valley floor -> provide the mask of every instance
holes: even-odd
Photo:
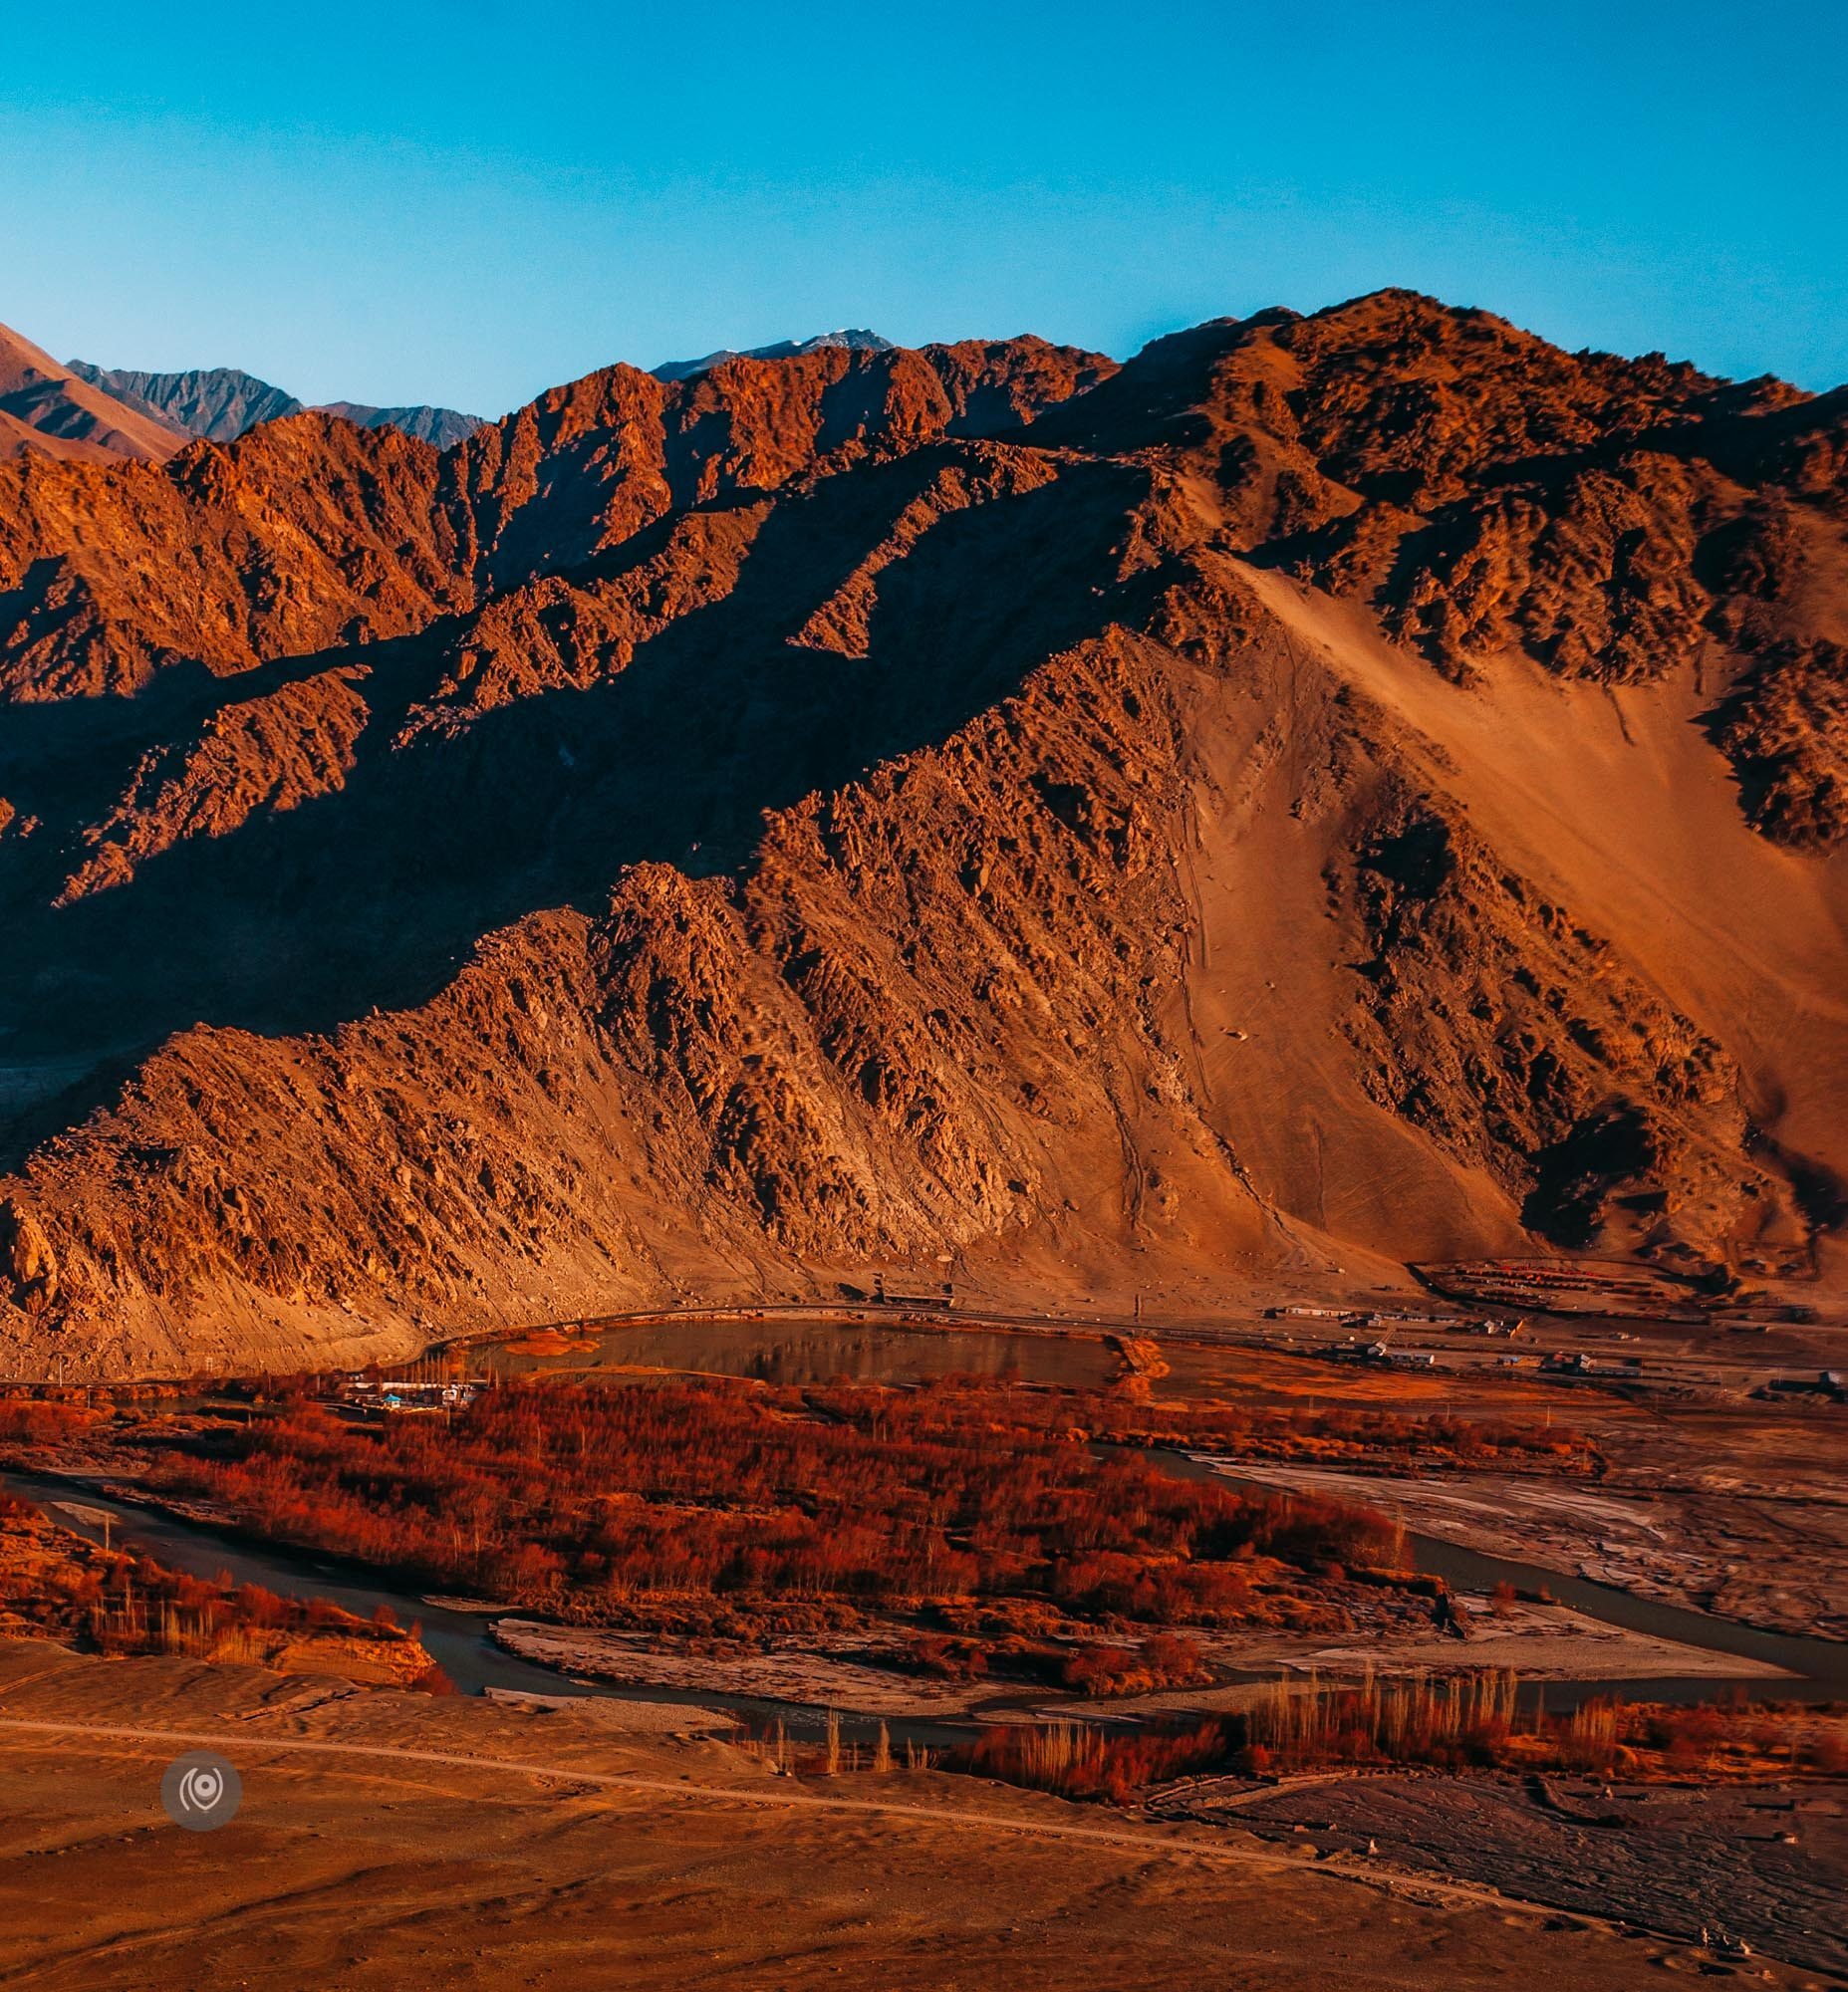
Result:
[[[930,1773],[790,1779],[711,1736],[637,1734],[616,1703],[543,1710],[422,1697],[156,1658],[103,1662],[24,1640],[0,1649],[0,1983],[55,1992],[170,1985],[502,1988],[870,1985],[897,1988],[1241,1987],[1241,1992],[1367,1992],[1431,1986],[1617,1992],[1659,1969],[1722,1970],[1675,1933],[1688,1923],[1688,1874],[1674,1874],[1675,1900],[1627,1899],[1630,1927],[1426,1872],[1337,1832],[1268,1841],[1245,1827],[1151,1823]],[[160,1771],[182,1748],[220,1748],[243,1776],[243,1810],[216,1834],[187,1835],[168,1825],[157,1803]],[[1840,1839],[1815,1834],[1810,1888],[1840,1892]],[[1787,1988],[1839,1981],[1754,1956],[1746,1970]]]

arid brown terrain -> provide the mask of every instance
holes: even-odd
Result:
[[[202,1972],[355,1986],[443,1970],[463,1983],[1111,1984],[1629,1986],[1645,1968],[1817,1988],[1848,1971],[1839,1920],[1848,1722],[1835,1652],[1812,1638],[1732,1657],[1722,1620],[1668,1619],[1646,1638],[1555,1600],[1551,1570],[1431,1576],[1415,1539],[1339,1502],[1250,1483],[1319,1460],[1350,1496],[1485,1491],[1515,1520],[1514,1554],[1563,1555],[1530,1516],[1579,1515],[1616,1484],[1666,1567],[1676,1546],[1631,1475],[1672,1419],[1690,1456],[1750,1460],[1702,1399],[1604,1397],[1531,1372],[1391,1370],[1222,1342],[1114,1338],[1116,1380],[1078,1392],[1031,1380],[787,1384],[588,1367],[603,1341],[535,1333],[513,1345],[554,1373],[504,1376],[451,1407],[386,1411],[366,1377],[31,1388],[0,1402],[0,1969],[30,1986],[192,1983]],[[245,1809],[206,1842],[170,1829],[157,1807],[161,1770],[183,1749],[222,1753],[244,1779]],[[1756,1408],[1770,1437],[1832,1473],[1834,1407]],[[921,1346],[981,1339],[942,1327],[909,1331]],[[1822,1510],[1785,1504],[1788,1528],[1816,1527]]]
[[[683,1298],[823,1293],[881,1268],[997,1297],[1154,1294],[1186,1309],[1257,1279],[1337,1288],[1431,1258],[1593,1249],[1718,1283],[1839,1282],[1847,1139],[1848,398],[1549,347],[1492,318],[1390,291],[1321,313],[1220,321],[1158,342],[1128,365],[1030,340],[725,361],[674,382],[619,366],[559,388],[447,450],[313,412],[171,451],[59,417],[0,466],[0,1338],[14,1370],[127,1373],[407,1351],[431,1333]]]
[[[120,400],[5,327],[0,327],[0,458],[29,454],[82,462],[107,462],[124,458],[163,462],[183,445],[184,434],[156,410]]]
[[[1782,1846],[1762,1810],[1717,1794],[1656,1796],[1595,1860],[1569,1816],[1583,1801],[1523,1805],[1519,1791],[1425,1780],[1275,1790],[1252,1819],[1167,1825],[928,1771],[791,1777],[683,1720],[666,1736],[622,1703],[500,1708],[158,1658],[101,1662],[37,1643],[0,1642],[0,1912],[12,1982],[58,1992],[200,1984],[500,1987],[853,1985],[1129,1991],[1186,1984],[1302,1992],[1552,1986],[1576,1992],[1714,1975],[1821,1992],[1840,1944],[1829,1918],[1841,1860],[1840,1787],[1807,1787],[1768,1820],[1799,1827],[1802,1845]],[[242,1773],[243,1810],[217,1833],[177,1834],[159,1810],[159,1773],[182,1748],[222,1750]],[[1789,1948],[1828,1954],[1828,1963],[1722,1962],[1690,1939],[1709,1901],[1811,1926]],[[1419,1810],[1448,1816],[1461,1873],[1432,1873]]]

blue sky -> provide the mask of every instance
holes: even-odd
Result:
[[[0,318],[58,354],[126,366],[243,365],[310,399],[436,400],[490,415],[615,358],[644,363],[855,324],[906,342],[1030,331],[1123,355],[1173,327],[1281,302],[1306,311],[1387,283],[1497,311],[1567,345],[1665,351],[1724,374],[1778,373],[1818,389],[1848,378],[1848,4],[1274,0],[1265,5],[791,7],[347,3],[31,10],[0,0]]]

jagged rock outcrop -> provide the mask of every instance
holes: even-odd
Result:
[[[59,1289],[57,1260],[44,1228],[33,1214],[14,1198],[0,1200],[0,1282],[4,1282],[11,1305],[31,1315],[42,1314],[57,1300]]]
[[[1409,797],[1379,814],[1346,878],[1374,953],[1358,967],[1368,991],[1349,1028],[1368,1059],[1360,1077],[1372,1097],[1505,1183],[1534,1231],[1571,1247],[1659,1245],[1670,1262],[1702,1259],[1696,1241],[1739,1238],[1795,1244],[1804,1232],[1790,1184],[1748,1160],[1738,1068],[1717,1043],[1672,1009],[1620,960],[1611,945],[1496,863],[1463,821],[1431,797]]]

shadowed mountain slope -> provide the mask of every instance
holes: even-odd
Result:
[[[303,404],[288,392],[237,368],[216,368],[164,373],[103,368],[81,360],[71,361],[71,371],[97,386],[197,438],[227,443],[258,423],[302,411]]]
[[[813,1291],[884,1265],[1009,1294],[1149,1290],[1193,1307],[1251,1278],[1339,1285],[1356,1268],[1487,1249],[1635,1251],[1711,1279],[1825,1273],[1848,1170],[1843,693],[1848,626],[1841,398],[1549,348],[1494,319],[1388,292],[1307,319],[1273,312],[1165,339],[1126,367],[1034,341],[730,360],[676,382],[619,366],[559,388],[447,451],[304,413],[164,465],[0,464],[0,904],[17,939],[0,986],[0,1333],[103,1370],[401,1350],[425,1332],[653,1299]]]

